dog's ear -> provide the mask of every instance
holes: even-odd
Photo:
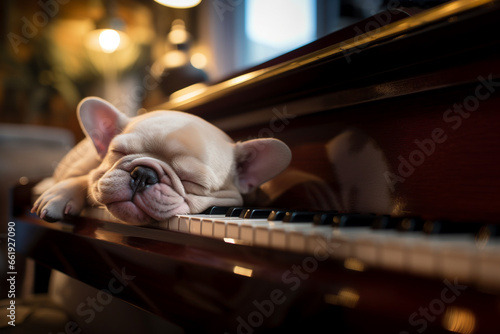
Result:
[[[271,138],[262,138],[236,143],[235,151],[235,155],[237,167],[237,185],[241,193],[247,193],[255,189],[263,183],[278,175],[288,166],[291,160],[291,152],[286,144],[279,140]]]
[[[77,107],[77,112],[80,125],[86,136],[92,140],[99,156],[102,158],[106,155],[110,143],[113,138],[122,131],[130,119],[108,102],[102,99],[95,97],[89,97],[82,100]]]

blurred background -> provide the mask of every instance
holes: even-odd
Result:
[[[68,129],[78,141],[82,136],[75,115],[75,108],[80,99],[89,95],[96,95],[107,99],[129,114],[135,114],[138,109],[166,102],[173,92],[197,82],[212,83],[289,51],[360,19],[374,14],[382,8],[382,1],[374,0],[215,0],[193,1],[194,8],[175,8],[176,4],[164,5],[152,0],[3,0],[0,5],[2,43],[0,51],[0,123],[47,125]],[[176,1],[182,5],[192,1]]]

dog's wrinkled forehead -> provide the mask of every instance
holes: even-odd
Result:
[[[159,111],[142,115],[133,119],[125,128],[122,133],[121,137],[128,137],[124,141],[130,146],[134,146],[135,150],[154,154],[166,158],[173,156],[183,155],[187,155],[195,157],[203,161],[212,160],[214,156],[222,157],[227,156],[232,149],[233,141],[221,130],[209,123],[198,117],[180,112],[166,111]],[[134,141],[135,136],[140,136],[141,140]]]

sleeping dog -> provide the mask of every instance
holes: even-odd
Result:
[[[281,141],[271,138],[256,139],[236,143],[221,130],[197,116],[175,111],[156,111],[130,118],[124,115],[108,102],[94,96],[81,101],[77,109],[78,118],[86,138],[68,153],[59,164],[53,176],[55,184],[45,191],[35,202],[32,211],[48,222],[61,220],[64,215],[78,215],[86,205],[104,205],[111,214],[125,223],[135,225],[146,225],[164,221],[177,214],[198,213],[211,205],[228,206],[237,206],[243,203],[242,195],[252,192],[261,184],[277,175],[287,167],[291,159],[290,149]]]

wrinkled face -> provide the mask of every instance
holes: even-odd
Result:
[[[130,224],[142,225],[166,220],[174,215],[193,212],[199,212],[211,205],[241,205],[242,198],[235,184],[234,147],[232,140],[220,130],[205,121],[187,114],[167,111],[158,111],[133,118],[121,134],[114,137],[100,166],[91,172],[90,177],[89,191],[94,200],[104,205],[116,217]]]

